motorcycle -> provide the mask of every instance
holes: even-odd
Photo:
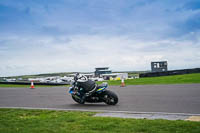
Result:
[[[90,80],[86,80],[85,82],[81,81],[78,80],[77,75],[74,78],[74,82],[73,82],[71,87],[69,87],[69,92],[71,95],[73,100],[78,103],[80,104],[84,104],[85,102],[92,103],[98,103],[103,102],[109,105],[116,105],[118,102],[118,97],[115,93],[111,91],[106,89],[108,86],[108,84],[107,83],[103,83],[103,84],[99,86],[93,80],[93,82]],[[93,91],[91,95],[85,97],[85,101],[83,103],[81,100],[84,92],[85,94],[85,89],[90,88],[92,87],[90,86],[94,86],[91,88],[95,88],[91,91]],[[84,89],[83,86],[88,87]]]

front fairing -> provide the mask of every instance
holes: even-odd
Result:
[[[76,95],[80,96],[82,94],[81,91],[82,89],[79,90],[75,87],[69,87],[69,93],[72,95]]]
[[[69,92],[70,94],[74,94],[74,90],[73,87],[69,87]]]

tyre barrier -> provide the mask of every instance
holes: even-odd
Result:
[[[69,82],[59,83],[46,83],[38,82],[34,82],[35,85],[47,85],[51,86],[52,85],[56,86],[65,85],[70,85],[70,83]],[[30,82],[0,82],[0,84],[7,84],[20,85],[29,85],[32,83]]]

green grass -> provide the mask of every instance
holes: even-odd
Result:
[[[8,84],[0,84],[0,87],[3,87],[1,88],[6,87],[17,87],[30,88],[31,85],[22,85]],[[60,87],[60,86],[46,85],[33,85],[36,87]],[[64,85],[62,86],[66,86],[68,85]]]
[[[96,113],[88,112],[71,112],[57,111],[37,110],[33,110],[11,109],[0,109],[0,133],[117,133],[175,133],[200,133],[200,122],[194,122],[178,120],[179,121],[159,120],[133,119],[116,118],[104,117],[92,117]]]
[[[196,83],[200,83],[200,73],[195,73],[197,74],[187,74],[181,75],[167,76],[155,77],[151,77],[135,79],[131,79],[125,80],[125,84],[128,85],[140,85],[157,84],[183,84]],[[108,81],[108,84],[111,85],[120,85],[121,83],[121,81]],[[103,82],[98,82],[98,84],[102,83]]]

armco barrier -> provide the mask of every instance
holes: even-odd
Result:
[[[161,76],[176,75],[186,74],[195,73],[200,73],[200,68],[195,68],[193,69],[188,69],[174,70],[162,72],[155,72],[145,73],[139,74],[139,77],[156,77]]]
[[[61,83],[46,83],[38,82],[34,82],[34,85],[51,85],[49,86],[53,85],[55,86],[64,85],[69,85],[70,83],[69,82]],[[24,85],[29,85],[32,83],[30,82],[0,82],[0,84],[11,84]]]

